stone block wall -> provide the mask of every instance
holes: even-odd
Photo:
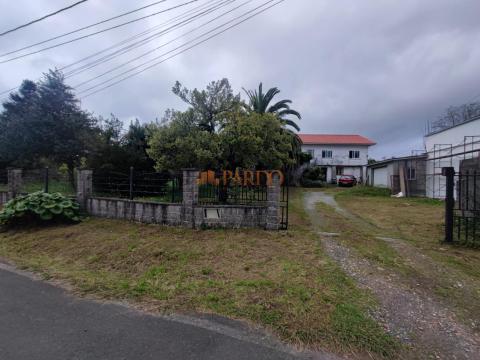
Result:
[[[8,202],[11,198],[11,197],[9,193],[10,192],[2,191],[0,193],[0,205],[2,205]]]
[[[195,206],[194,212],[195,228],[266,228],[267,210],[267,206],[253,206],[210,205],[206,206]]]
[[[256,205],[202,205],[198,203],[198,182],[199,172],[194,169],[184,169],[183,174],[183,203],[162,203],[93,196],[93,174],[91,170],[79,170],[77,176],[76,199],[84,211],[91,216],[156,224],[179,226],[194,228],[261,228],[269,230],[278,230],[280,226],[280,200],[281,194],[280,179],[277,173],[273,175],[272,182],[268,187],[267,200],[264,204]],[[5,203],[17,194],[22,184],[21,170],[14,170],[9,173],[9,192],[0,192],[0,204]]]
[[[173,225],[183,225],[183,206],[180,204],[174,204],[147,202],[143,202],[112,198],[90,197],[86,200],[84,209],[89,215],[106,218],[126,220],[152,224]]]

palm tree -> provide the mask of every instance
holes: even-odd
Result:
[[[281,100],[270,106],[270,104],[275,96],[279,94],[280,90],[275,87],[270,89],[265,93],[263,93],[263,84],[260,82],[258,90],[249,90],[243,89],[248,97],[250,102],[247,106],[248,111],[254,112],[262,114],[269,113],[275,114],[285,125],[293,127],[298,131],[300,131],[299,126],[292,120],[285,117],[292,115],[297,117],[300,121],[301,117],[300,113],[290,108],[291,100]]]

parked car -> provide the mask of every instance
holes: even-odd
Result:
[[[357,180],[355,176],[351,175],[342,175],[338,180],[338,186],[352,187],[356,185],[357,185]]]

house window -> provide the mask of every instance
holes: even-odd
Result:
[[[313,149],[309,149],[308,151],[307,149],[307,153],[312,157],[313,160],[314,156],[314,150]]]
[[[340,166],[337,166],[336,169],[336,175],[338,176],[342,176],[344,172],[344,168]]]
[[[356,150],[358,151],[350,150],[349,153],[349,158],[352,159],[359,159],[360,157],[360,151]]]
[[[322,150],[322,158],[332,158],[333,156],[333,151],[331,150]]]
[[[407,180],[416,180],[416,169],[411,167],[408,167],[407,170]]]

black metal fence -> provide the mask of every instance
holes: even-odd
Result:
[[[6,169],[0,169],[0,191],[7,191],[8,189],[8,170]]]
[[[126,198],[131,200],[138,199],[149,201],[162,202],[177,203],[181,202],[183,198],[182,183],[182,174],[172,173],[140,172],[131,168],[129,173],[125,173],[112,171],[100,171],[102,170],[93,171],[93,195],[100,196]]]
[[[63,171],[58,169],[44,168],[37,169],[24,169],[22,172],[22,186],[20,190],[23,193],[30,193],[40,191],[53,193],[58,192],[67,195],[75,195],[75,174],[69,175],[67,171]]]
[[[445,216],[445,241],[449,243],[456,243],[473,247],[480,247],[480,172],[474,171],[467,171],[456,173],[453,167],[443,168],[443,174],[446,179],[445,201],[446,205]]]
[[[289,189],[288,176],[284,184],[281,189],[280,206],[280,214],[281,218],[280,225],[281,230],[287,230],[289,224],[288,220],[289,216]]]
[[[245,181],[245,179],[236,179],[231,176],[227,177],[223,171],[219,172],[208,171],[210,172],[203,172],[199,181],[199,203],[204,205],[219,204],[228,204],[249,205],[266,202],[268,200],[267,193],[267,185],[266,181],[256,183],[253,181]]]

